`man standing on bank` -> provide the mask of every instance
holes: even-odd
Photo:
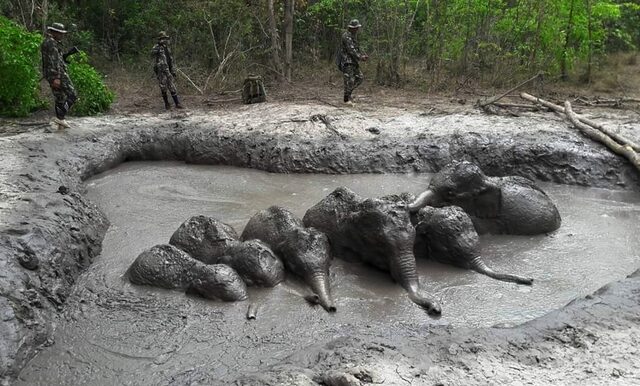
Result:
[[[41,46],[43,76],[49,83],[55,99],[55,111],[56,117],[52,119],[52,122],[58,125],[58,130],[71,127],[65,120],[65,116],[77,99],[76,93],[72,83],[67,73],[65,58],[78,51],[75,47],[66,54],[62,53],[63,48],[61,42],[67,32],[63,24],[58,23],[54,23],[47,28],[47,34]]]
[[[175,83],[175,72],[172,55],[168,45],[170,37],[164,31],[160,31],[158,38],[158,43],[152,48],[152,55],[154,62],[154,71],[157,77],[166,109],[169,110],[171,107],[167,94],[167,89],[170,93],[175,104],[176,108],[181,109],[183,108],[179,100]]]
[[[352,94],[355,88],[359,86],[363,81],[363,75],[359,68],[359,60],[365,61],[368,60],[368,56],[360,51],[357,38],[357,34],[361,25],[357,19],[352,19],[348,26],[348,30],[343,33],[341,41],[340,59],[339,66],[344,78],[344,101],[346,104],[353,105]]]

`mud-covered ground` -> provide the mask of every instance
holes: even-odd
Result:
[[[586,141],[559,117],[547,112],[520,112],[515,116],[485,115],[466,103],[408,103],[402,107],[371,103],[348,109],[320,99],[316,101],[270,103],[204,111],[72,119],[74,128],[65,132],[43,133],[42,121],[1,122],[0,149],[0,378],[8,384],[43,345],[50,345],[59,316],[73,317],[65,313],[68,296],[79,275],[98,257],[109,220],[84,196],[83,180],[127,160],[182,160],[193,163],[234,165],[278,172],[337,173],[435,171],[454,158],[475,161],[490,175],[516,174],[545,181],[621,189],[638,190],[638,174],[628,164],[599,145]],[[635,275],[539,319],[514,328],[464,329],[401,323],[382,335],[363,325],[337,325],[334,339],[319,342],[314,347],[292,347],[290,357],[276,364],[270,363],[237,381],[241,384],[313,384],[319,382],[329,385],[395,384],[634,384],[640,382],[637,354],[640,327],[640,274]],[[640,131],[636,112],[595,109],[582,112],[639,141]],[[166,380],[171,384],[214,383],[215,379],[199,368],[179,369]],[[115,307],[137,307],[133,305],[108,304]]]

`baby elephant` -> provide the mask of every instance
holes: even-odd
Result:
[[[329,270],[331,259],[329,242],[326,236],[316,229],[303,227],[302,222],[289,211],[281,207],[273,206],[265,210],[258,212],[250,219],[241,236],[242,240],[258,239],[267,244],[282,260],[287,270],[301,277],[312,290],[315,296],[307,299],[320,304],[328,312],[336,312],[330,290]]]
[[[478,243],[479,237],[470,218],[461,208],[454,206],[440,208],[426,207],[417,212],[416,241],[414,248],[416,257],[427,257],[440,262],[474,270],[478,272],[499,280],[514,282],[520,284],[531,285],[534,279],[507,274],[497,273],[488,267],[481,258]]]
[[[238,301],[247,299],[246,285],[235,270],[224,264],[208,265],[193,258],[183,251],[171,245],[157,245],[141,253],[128,269],[127,275],[132,284],[155,286],[170,289],[178,289],[197,294],[205,298],[227,301]]]

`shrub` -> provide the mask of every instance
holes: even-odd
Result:
[[[37,33],[31,33],[7,18],[0,15],[0,115],[13,116],[25,116],[34,109],[42,104],[38,96],[38,91],[40,75],[38,69],[40,61],[39,47],[43,38]]]
[[[85,52],[81,51],[69,58],[68,72],[76,90],[79,100],[71,111],[75,115],[94,115],[108,110],[114,99],[114,93],[107,88],[103,81],[102,77],[88,62],[88,56]]]

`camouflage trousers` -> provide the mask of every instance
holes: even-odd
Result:
[[[65,119],[66,115],[76,101],[77,99],[77,95],[73,85],[68,75],[65,73],[60,76],[60,87],[58,88],[51,87],[55,100],[55,109],[56,117],[60,119]]]
[[[157,73],[157,77],[162,94],[166,94],[168,90],[172,96],[177,94],[177,89],[175,83],[174,78],[169,71],[160,71]]]
[[[354,90],[363,82],[363,75],[359,68],[359,64],[345,64],[342,69],[344,80],[344,93],[345,101],[351,99],[351,95]]]

